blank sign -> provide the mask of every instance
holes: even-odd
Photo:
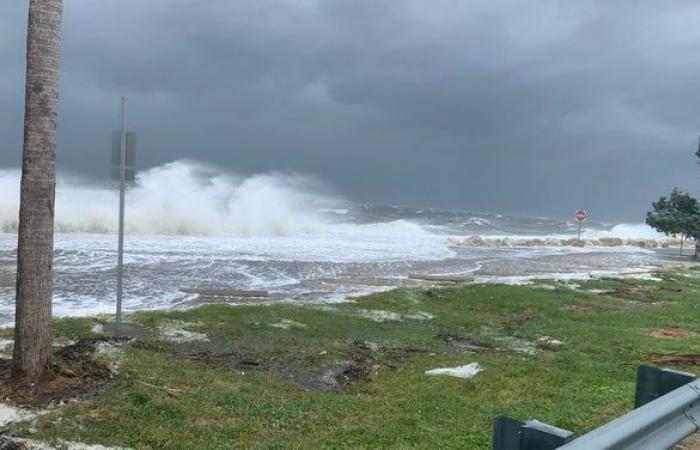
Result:
[[[136,170],[135,166],[136,160],[135,150],[136,142],[136,134],[132,132],[126,132],[126,144],[125,181],[134,183]],[[112,154],[111,177],[114,180],[120,180],[121,152],[121,132],[116,130],[113,134],[112,149]]]

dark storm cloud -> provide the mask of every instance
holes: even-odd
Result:
[[[585,205],[598,218],[640,220],[649,202],[675,185],[691,191],[697,189],[699,175],[692,155],[700,129],[700,91],[696,75],[700,72],[700,7],[695,1],[597,1],[329,0],[66,0],[59,156],[61,169],[103,177],[110,131],[118,123],[118,97],[123,94],[130,98],[130,122],[139,135],[141,165],[149,166],[184,157],[208,161],[238,172],[290,169],[318,174],[350,197],[361,200],[567,217],[571,210]],[[20,158],[26,1],[8,0],[0,5],[0,93],[0,166],[17,166]]]

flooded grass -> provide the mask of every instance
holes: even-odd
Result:
[[[143,449],[314,448],[490,448],[493,416],[503,413],[523,419],[533,418],[582,433],[632,408],[636,366],[644,362],[700,373],[700,339],[696,333],[682,333],[677,330],[697,330],[700,323],[700,301],[693,289],[698,278],[689,270],[660,273],[661,281],[618,279],[578,281],[575,289],[557,286],[553,289],[523,286],[475,285],[427,289],[399,289],[359,298],[352,303],[322,307],[286,304],[258,305],[205,305],[192,310],[142,312],[130,318],[153,332],[129,345],[99,355],[98,346],[85,349],[80,337],[93,338],[94,319],[73,319],[56,322],[58,338],[78,341],[73,349],[93,352],[98,360],[118,364],[117,373],[88,396],[37,418],[31,425],[14,424],[10,432],[42,440],[67,440]],[[478,367],[484,371],[471,378],[435,377],[424,374],[434,368]]]

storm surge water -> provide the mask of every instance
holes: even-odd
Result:
[[[587,241],[584,248],[560,244],[576,235],[576,225],[570,221],[361,203],[347,201],[314,176],[278,172],[240,176],[192,161],[177,161],[140,172],[137,183],[127,192],[125,259],[125,307],[130,310],[190,306],[204,300],[181,291],[182,286],[270,291],[272,300],[309,301],[343,301],[347,296],[395,287],[421,284],[409,274],[455,274],[472,276],[478,281],[517,281],[534,277],[577,277],[645,270],[651,266],[670,263],[663,250],[623,245],[605,248],[593,241],[602,238],[656,238],[646,226],[586,223],[584,235]],[[118,191],[113,183],[92,181],[62,175],[57,182],[54,311],[58,315],[78,315],[114,311]],[[0,169],[0,324],[11,322],[14,303],[13,281],[16,252],[20,173],[18,169]]]

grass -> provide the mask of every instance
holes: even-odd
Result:
[[[44,441],[61,439],[145,449],[314,448],[437,448],[490,449],[493,416],[504,413],[519,419],[532,418],[581,433],[632,409],[635,369],[656,355],[700,352],[700,270],[664,272],[660,281],[602,279],[582,282],[575,286],[544,280],[535,286],[474,285],[433,290],[401,289],[360,298],[356,302],[330,306],[260,305],[207,305],[192,310],[135,313],[132,319],[155,331],[162,323],[183,322],[190,330],[208,335],[209,342],[172,343],[155,339],[143,345],[132,346],[117,355],[120,375],[89,399],[69,404],[42,417],[34,424],[13,430]],[[316,376],[339,362],[356,359],[353,348],[359,342],[370,342],[377,351],[368,361],[375,366],[370,376],[335,390],[302,389],[304,371]],[[201,353],[227,355],[234,352],[264,362],[259,368],[231,367],[190,358]],[[461,365],[477,361],[486,370],[471,380],[423,375],[429,369]],[[69,339],[91,335],[93,319],[63,319],[56,322],[57,338]],[[524,353],[522,343],[531,345],[544,335],[565,342],[561,348]],[[657,339],[649,334],[658,329],[680,329],[690,332],[678,339]],[[470,353],[460,342],[481,343],[480,353]],[[287,329],[270,326],[284,320],[300,323]],[[373,321],[386,312],[396,321]],[[680,369],[700,373],[698,366]],[[178,390],[171,396],[165,388]]]

